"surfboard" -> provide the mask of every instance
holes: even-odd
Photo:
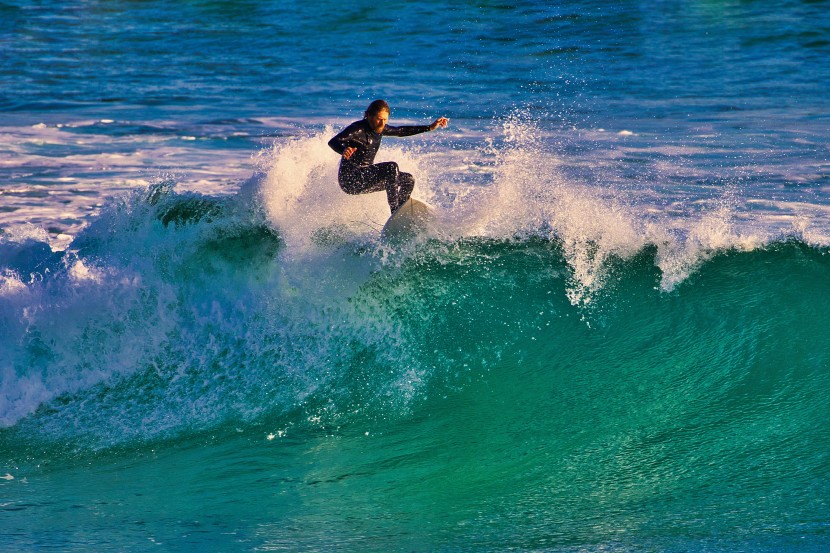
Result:
[[[432,209],[426,204],[414,198],[410,198],[388,219],[381,232],[382,239],[395,243],[405,242],[427,234],[434,230],[435,224],[435,216]]]

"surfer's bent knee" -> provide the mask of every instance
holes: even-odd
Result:
[[[398,164],[395,162],[384,162],[378,165],[381,170],[381,174],[383,179],[394,182],[396,181],[400,173]]]
[[[352,178],[340,176],[338,183],[342,191],[350,195],[360,195],[362,187],[360,186],[360,182]]]

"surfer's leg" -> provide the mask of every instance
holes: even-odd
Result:
[[[386,189],[385,182],[378,177],[378,171],[374,166],[344,169],[342,165],[338,175],[339,184],[342,190],[348,194],[355,195],[381,191]]]
[[[393,162],[384,162],[363,168],[350,168],[346,171],[341,164],[339,175],[339,183],[344,192],[352,195],[376,192],[385,190],[387,195],[387,201],[393,213],[403,202],[399,202],[400,193],[399,170],[397,163]],[[406,197],[412,192],[410,187]],[[414,178],[411,185],[414,188]]]
[[[397,179],[397,185],[398,189],[397,194],[397,205],[393,210],[393,212],[407,201],[410,197],[414,189],[415,183],[415,179],[410,173],[400,172]]]
[[[415,186],[415,181],[413,176],[408,173],[400,172],[398,164],[394,162],[384,162],[372,166],[377,169],[377,178],[385,184],[387,195],[387,199],[391,212],[393,213],[408,200]]]
[[[398,181],[399,171],[398,164],[394,162],[384,162],[371,166],[376,169],[377,183],[385,188],[387,196],[387,201],[390,207],[390,210],[394,213],[398,206]]]

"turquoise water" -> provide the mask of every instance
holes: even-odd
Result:
[[[830,220],[828,216],[827,3],[686,2],[668,6],[639,3],[399,3],[384,6],[237,2],[18,2],[0,3],[0,465],[0,551],[591,551],[824,551],[830,544]],[[395,123],[450,117],[447,131],[384,143],[378,161],[396,160],[417,178],[415,195],[434,206],[439,231],[412,243],[388,245],[378,236],[389,211],[382,195],[347,197],[336,186],[337,159],[325,142],[378,95],[390,99]]]

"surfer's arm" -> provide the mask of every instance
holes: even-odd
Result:
[[[405,137],[423,133],[430,131],[430,125],[408,126],[393,126],[387,125],[383,132],[383,136]]]
[[[440,127],[442,128],[446,128],[448,124],[448,118],[444,117],[439,117],[441,118],[436,119],[433,123],[429,125],[429,131],[433,131]]]
[[[361,130],[360,120],[349,125],[328,142],[329,147],[333,149],[338,154],[347,158],[357,149],[359,142],[356,136]]]
[[[384,135],[400,137],[410,136],[427,132],[432,131],[440,127],[446,127],[448,122],[447,117],[442,117],[437,119],[429,125],[409,126],[391,126],[387,125],[383,133]]]

